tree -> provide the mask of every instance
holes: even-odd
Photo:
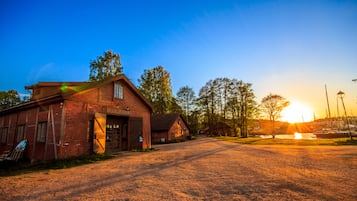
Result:
[[[283,109],[287,107],[290,103],[290,102],[283,97],[279,95],[270,93],[270,94],[263,98],[261,102],[261,105],[262,111],[266,113],[270,120],[272,125],[272,130],[271,132],[273,136],[273,138],[275,137],[274,128],[274,122],[281,117],[281,113]]]
[[[139,84],[138,88],[145,98],[149,100],[153,105],[155,109],[154,110],[155,113],[164,114],[170,112],[171,107],[173,103],[173,99],[170,75],[162,66],[158,66],[152,69],[146,70],[144,72],[138,80]]]
[[[17,91],[15,90],[10,90],[8,91],[1,91],[0,94],[0,110],[8,108],[18,104],[21,103],[21,100],[19,95]]]
[[[193,110],[195,111],[191,111],[191,113],[188,119],[189,119],[188,125],[189,123],[190,133],[194,134],[198,133],[200,126],[201,112],[198,110]]]
[[[222,122],[222,121],[226,124],[231,124],[235,134],[239,134],[243,137],[248,137],[248,119],[253,117],[255,111],[256,106],[255,97],[252,88],[252,84],[244,82],[240,80],[225,78],[216,78],[215,80],[211,80],[207,82],[205,86],[201,88],[199,95],[198,102],[199,106],[204,113],[206,117],[206,122],[210,128],[214,128],[219,121]],[[220,133],[226,133],[226,130],[221,130]]]
[[[240,133],[241,137],[248,137],[248,120],[253,118],[256,111],[257,105],[251,83],[245,83],[241,80],[232,79],[230,84],[231,86],[228,94],[227,111],[227,115],[231,116],[232,121],[232,125],[236,133]]]
[[[178,104],[182,107],[180,108],[184,108],[186,120],[187,123],[189,123],[188,118],[193,109],[193,108],[195,101],[195,94],[192,88],[188,87],[189,86],[185,86],[180,88],[176,95],[176,97]]]
[[[92,81],[101,81],[107,78],[107,77],[116,76],[122,74],[123,68],[120,61],[120,55],[115,53],[111,50],[106,50],[108,51],[105,51],[103,56],[99,56],[96,60],[92,60],[90,63],[90,71],[89,80]]]
[[[175,97],[172,97],[170,104],[170,106],[168,110],[170,112],[174,113],[178,113],[183,114],[183,112],[182,108],[178,103]]]
[[[217,95],[218,91],[218,80],[217,79],[213,80],[209,80],[206,84],[206,85],[201,88],[199,92],[198,104],[204,112],[206,117],[206,123],[209,128],[210,135],[211,135],[212,127],[213,129],[216,125],[218,120],[219,114],[217,108],[219,107],[217,103],[218,103],[219,96]]]

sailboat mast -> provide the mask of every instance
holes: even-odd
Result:
[[[329,120],[331,117],[330,108],[328,96],[326,83],[325,85],[325,90],[327,103],[328,109],[328,116]]]

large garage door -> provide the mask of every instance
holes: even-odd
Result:
[[[139,137],[142,136],[142,118],[138,118],[134,117],[135,118],[130,118],[129,121],[130,130],[129,131],[130,145],[130,149],[140,149],[142,148],[142,144],[143,143],[139,142]]]
[[[106,134],[106,114],[99,113],[95,113],[94,124],[94,128],[93,145],[93,149],[94,153],[103,153],[105,152]]]

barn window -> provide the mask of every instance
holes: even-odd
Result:
[[[40,122],[38,123],[37,132],[37,139],[36,137],[37,142],[45,142],[46,138],[47,130],[47,122]]]
[[[0,143],[2,144],[6,144],[7,140],[8,127],[7,129],[7,127],[3,127],[2,129],[1,127],[0,133],[1,131],[0,136]]]
[[[115,82],[117,83],[114,83],[114,98],[123,99],[123,85],[122,87],[119,83]]]
[[[21,125],[17,127],[17,131],[16,136],[17,134],[16,138],[17,142],[19,142],[24,139],[24,130],[25,126],[23,125]]]

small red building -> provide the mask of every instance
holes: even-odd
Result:
[[[159,143],[168,142],[176,140],[185,139],[189,136],[190,132],[187,124],[183,117],[180,114],[176,113],[172,113],[170,114],[160,114],[152,115],[151,120],[152,138],[152,142],[155,143]]]
[[[234,132],[232,132],[232,127],[227,124],[227,123],[222,122],[218,122],[209,127],[205,128],[202,132],[208,135],[221,136],[233,136]]]
[[[147,148],[151,148],[151,129],[150,116],[152,111],[152,107],[129,80],[125,75],[118,76],[109,78],[101,82],[42,82],[25,88],[32,91],[32,96],[31,101],[0,111],[0,153],[6,150],[12,150],[22,138],[28,140],[25,156],[32,161],[37,161],[57,159],[91,154],[92,153],[106,153],[126,150]]]

